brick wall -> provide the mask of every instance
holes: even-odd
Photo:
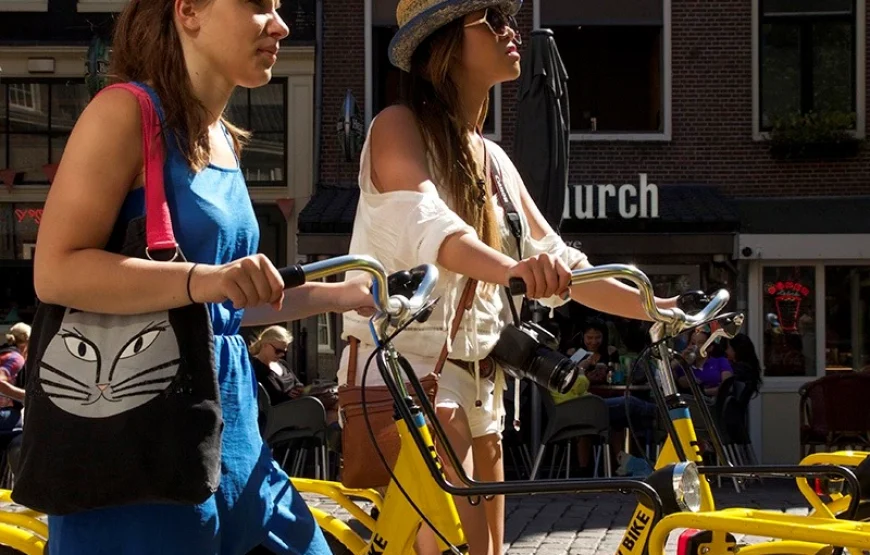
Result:
[[[321,160],[321,183],[332,184],[342,182],[356,182],[359,169],[359,161],[345,162],[337,139],[336,126],[343,101],[348,89],[352,91],[362,113],[365,106],[365,51],[364,28],[364,0],[325,0],[323,4],[324,27],[323,32],[323,108]]]
[[[635,183],[639,172],[646,172],[653,184],[687,183],[720,185],[729,194],[736,196],[783,195],[837,195],[870,194],[870,147],[855,158],[819,161],[782,161],[771,158],[765,143],[752,140],[752,21],[750,0],[672,0],[672,141],[666,143],[572,142],[571,183]],[[324,1],[325,18],[322,182],[356,181],[358,162],[346,163],[341,159],[335,134],[335,122],[347,87],[352,89],[362,110],[364,106],[364,0]],[[503,85],[502,145],[511,152],[515,120],[516,82]],[[517,20],[526,36],[532,27],[532,1],[526,1]],[[867,87],[870,91],[870,43],[863,45],[867,52]]]

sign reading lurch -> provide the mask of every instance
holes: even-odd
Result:
[[[641,173],[639,177],[639,186],[632,184],[625,184],[617,187],[612,184],[574,185],[569,185],[566,190],[563,219],[608,219],[607,211],[609,198],[616,198],[618,215],[621,219],[648,218],[654,219],[659,217],[658,186],[647,181],[647,174]]]

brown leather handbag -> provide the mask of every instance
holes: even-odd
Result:
[[[389,484],[390,476],[388,469],[383,465],[376,446],[371,440],[362,402],[362,387],[356,384],[356,375],[359,339],[349,336],[349,356],[347,384],[341,385],[338,390],[340,416],[343,422],[342,433],[342,463],[341,482],[348,488],[370,488],[385,487]],[[377,444],[391,468],[396,464],[400,448],[400,441],[393,416],[394,412],[394,401],[387,386],[366,386],[366,410]],[[450,343],[454,340],[465,312],[472,305],[477,281],[469,279],[461,296],[449,335]],[[420,380],[430,402],[434,405],[440,374],[447,357],[447,340],[444,345],[434,370]],[[416,400],[410,385],[406,383],[406,387]]]

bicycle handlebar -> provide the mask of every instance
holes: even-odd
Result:
[[[701,325],[713,319],[726,305],[730,299],[730,295],[727,290],[722,289],[716,292],[708,304],[701,311],[691,316],[679,308],[663,309],[656,304],[653,286],[646,274],[634,266],[622,264],[606,264],[572,271],[571,285],[575,285],[612,278],[616,278],[628,280],[638,287],[642,306],[648,317],[655,322],[679,327],[683,329]],[[525,282],[520,278],[510,278],[509,283],[510,292],[514,295],[525,294],[526,290]]]
[[[417,310],[427,301],[438,281],[438,269],[432,265],[421,265],[410,272],[416,276],[422,275],[422,280],[414,295],[410,299],[397,295],[390,297],[387,282],[387,274],[381,263],[368,255],[345,255],[311,263],[291,265],[278,270],[287,289],[300,286],[307,282],[329,276],[350,271],[363,271],[373,275],[372,294],[377,310],[381,313],[396,318]]]

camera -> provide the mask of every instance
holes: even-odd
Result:
[[[530,322],[523,322],[518,326],[510,324],[503,329],[497,342],[490,355],[508,374],[517,379],[526,378],[552,391],[564,394],[572,388],[579,374],[579,362],[575,362],[557,351],[558,345],[554,336],[541,326]]]

